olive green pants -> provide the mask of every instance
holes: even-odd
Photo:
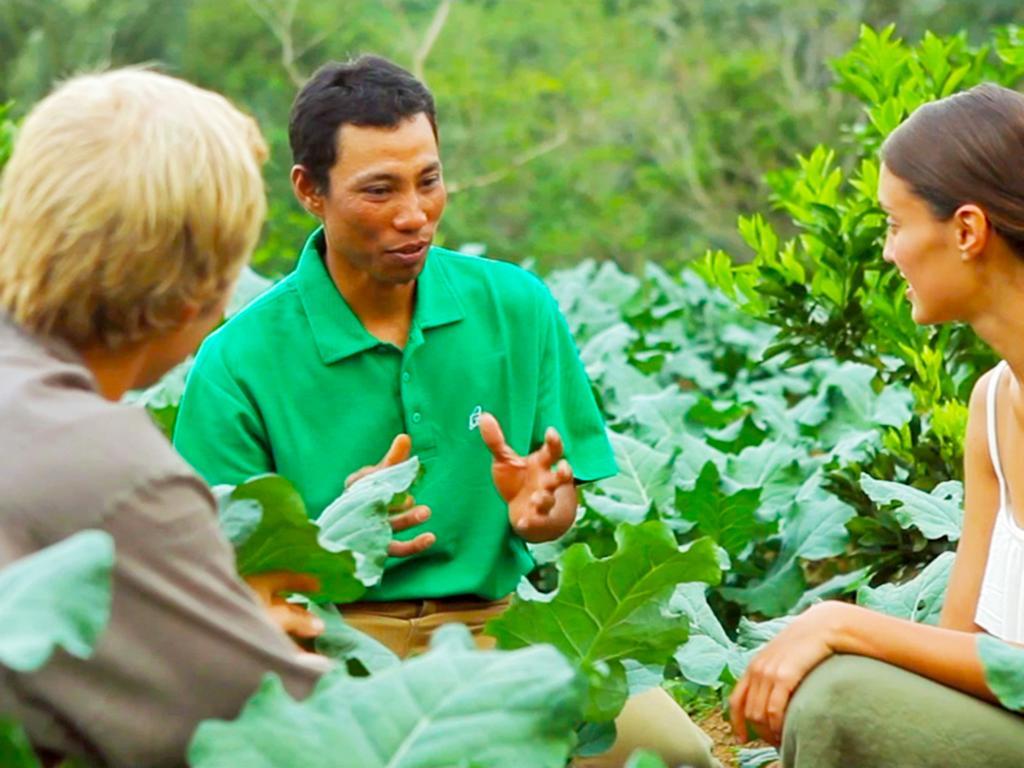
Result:
[[[959,768],[1019,768],[1024,765],[1024,718],[1011,712],[902,669],[860,656],[840,655],[825,661],[806,678],[791,701],[785,723],[782,754],[784,768],[933,768],[949,766]]]
[[[630,698],[616,722],[618,737],[611,750],[599,756],[577,760],[572,764],[577,768],[621,768],[634,750],[643,748],[658,753],[669,768],[720,768],[711,754],[711,741],[664,690],[656,688]],[[432,633],[446,623],[462,623],[469,628],[478,647],[485,649],[494,648],[494,639],[482,634],[486,622],[508,608],[508,599],[493,602],[448,599],[405,601],[382,603],[364,602],[340,606],[343,616],[349,625],[373,637],[402,657],[427,650]]]

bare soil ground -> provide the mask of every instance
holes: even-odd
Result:
[[[738,755],[740,747],[736,742],[729,724],[724,718],[721,709],[715,708],[702,718],[697,721],[699,726],[713,739],[715,746],[713,751],[715,756],[722,764],[723,768],[739,768],[739,760]],[[763,742],[752,742],[744,746],[748,748],[757,748],[770,746]],[[779,768],[776,762],[767,768]]]

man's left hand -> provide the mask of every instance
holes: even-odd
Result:
[[[563,535],[576,520],[577,498],[572,469],[563,458],[564,447],[558,432],[551,427],[546,431],[544,445],[526,456],[520,456],[508,445],[498,422],[493,415],[484,412],[478,421],[481,435],[492,456],[492,476],[497,491],[508,505],[510,522],[518,535],[530,543],[554,540]]]

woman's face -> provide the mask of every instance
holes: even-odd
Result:
[[[925,201],[914,193],[909,184],[894,174],[883,164],[881,168],[878,192],[879,203],[887,215],[888,229],[883,254],[886,261],[895,265],[908,283],[907,296],[911,303],[913,320],[919,324],[929,324],[968,319],[977,284],[974,271],[962,257],[958,243],[956,215],[948,221],[939,220]]]

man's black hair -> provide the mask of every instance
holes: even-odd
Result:
[[[435,106],[431,92],[410,73],[380,56],[365,55],[349,62],[331,62],[320,67],[298,93],[292,106],[289,123],[289,137],[294,163],[305,167],[320,191],[326,191],[329,186],[328,175],[337,158],[337,139],[341,126],[346,123],[359,126],[392,127],[420,113],[425,113],[437,137]]]

